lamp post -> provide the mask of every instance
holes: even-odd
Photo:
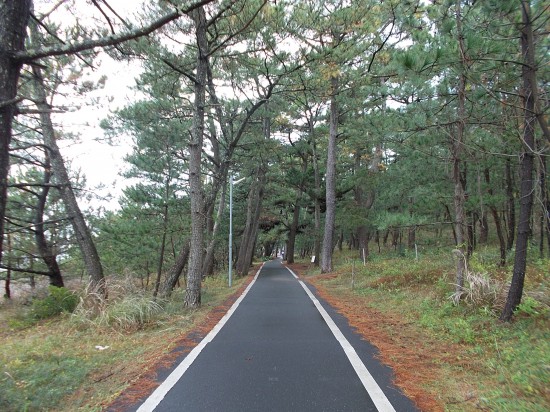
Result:
[[[232,240],[233,236],[232,229],[232,220],[233,198],[233,186],[241,182],[244,178],[244,177],[236,181],[233,180],[233,176],[234,175],[230,174],[229,189],[229,249],[228,253],[229,257],[228,274],[228,286],[231,287],[232,285]]]

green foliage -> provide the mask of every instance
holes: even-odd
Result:
[[[50,286],[48,288],[49,295],[44,298],[37,298],[33,300],[31,310],[29,315],[32,319],[37,320],[45,319],[53,317],[62,313],[72,313],[78,304],[79,300],[78,295],[66,288],[62,288]]]
[[[39,353],[31,349],[28,353],[13,356],[3,365],[0,377],[0,385],[2,389],[0,393],[0,409],[7,412],[14,411],[40,411],[53,410],[59,406],[62,399],[75,391],[91,370],[93,366],[90,361],[80,358],[68,357],[60,354],[44,353]]]
[[[473,289],[478,287],[480,296],[472,297],[472,304],[455,306],[448,298],[454,287],[450,281],[453,268],[447,256],[432,251],[425,254],[419,261],[387,254],[373,256],[365,268],[355,265],[355,288],[350,287],[351,268],[348,259],[340,261],[337,272],[345,272],[341,276],[323,281],[335,291],[345,289],[357,295],[366,297],[366,302],[377,311],[388,312],[393,318],[399,312],[408,325],[413,325],[417,334],[431,341],[431,345],[440,345],[443,350],[454,349],[437,367],[447,380],[445,390],[454,385],[460,386],[463,379],[473,383],[478,408],[502,411],[542,412],[548,410],[547,388],[550,384],[548,369],[550,362],[550,332],[548,328],[548,306],[542,302],[534,292],[543,287],[535,279],[527,285],[526,295],[518,308],[514,322],[510,324],[501,323],[493,310],[493,297],[486,301],[485,286],[494,287],[499,274],[491,271],[481,276],[483,285],[473,285],[474,281],[466,284]],[[487,259],[495,254],[494,250],[486,250],[475,259],[477,267],[492,267]],[[454,411],[470,410],[462,404],[448,403],[445,410]],[[439,382],[432,382],[434,393],[440,393]],[[456,396],[447,391],[446,400]],[[429,278],[432,282],[432,288],[426,282]],[[494,289],[487,294],[494,297]],[[419,289],[417,281],[424,286]],[[538,268],[535,263],[531,268]]]
[[[526,296],[518,306],[517,309],[518,313],[527,315],[532,316],[547,316],[549,312],[549,309],[546,305],[546,307],[540,302],[529,296]]]

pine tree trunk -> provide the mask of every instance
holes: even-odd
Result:
[[[267,165],[261,160],[257,168],[256,179],[252,184],[249,192],[247,206],[247,217],[244,231],[241,240],[238,257],[236,264],[237,274],[245,277],[252,262],[255,248],[264,192],[264,188],[266,181]],[[263,119],[263,136],[265,140],[269,140],[271,136],[271,118],[266,115]]]
[[[95,244],[75,196],[63,158],[58,147],[54,129],[49,112],[51,108],[47,102],[44,82],[40,68],[36,65],[32,68],[34,77],[33,82],[35,98],[37,107],[40,111],[40,119],[44,144],[48,149],[54,178],[59,187],[60,195],[73,228],[90,281],[89,292],[101,300],[107,299],[107,290],[101,262]]]
[[[253,221],[258,200],[258,181],[254,180],[249,190],[247,201],[247,208],[245,224],[240,243],[235,267],[237,274],[248,273],[249,263],[246,257],[248,254],[249,245],[252,241],[251,239],[253,228]],[[259,166],[255,174],[257,179],[261,169]]]
[[[531,17],[530,0],[522,0],[522,17],[521,46],[524,64],[522,66],[524,113],[523,143],[521,156],[520,189],[520,207],[514,263],[512,279],[506,303],[500,318],[503,321],[510,321],[514,311],[520,303],[522,298],[527,258],[527,254],[530,232],[529,222],[531,217],[534,187],[533,178],[535,143],[535,133],[534,126],[536,121],[535,102],[536,65],[535,61],[533,31]]]
[[[502,228],[501,220],[496,207],[492,203],[489,207],[494,221],[498,239],[499,239],[500,259],[499,265],[502,267],[506,265],[506,244]],[[487,184],[488,190],[488,194],[492,197],[494,194],[493,190],[491,186],[490,176],[490,172],[487,167],[484,172],[485,176],[485,180]]]
[[[158,263],[157,268],[157,272],[153,294],[154,299],[156,297],[159,291],[164,260],[166,245],[166,241],[168,226],[168,216],[169,210],[168,206],[169,190],[169,180],[167,179],[165,183],[165,201],[163,217],[163,229]]]
[[[513,179],[511,163],[509,159],[507,159],[505,168],[506,180],[507,211],[507,243],[506,247],[507,251],[511,251],[514,245],[515,240],[516,220],[514,192],[514,183]]]
[[[45,164],[44,177],[43,181],[44,185],[38,197],[35,210],[34,227],[34,232],[36,245],[42,259],[48,268],[48,274],[50,285],[58,287],[65,287],[59,266],[57,262],[57,258],[52,247],[46,239],[44,228],[44,211],[50,187],[49,185],[51,178],[51,171],[48,151],[46,149],[45,154]]]
[[[226,184],[224,184],[222,188],[221,194],[218,205],[216,216],[212,230],[210,241],[207,246],[203,270],[203,276],[209,276],[213,273],[214,263],[214,254],[217,243],[217,236],[220,228],[224,210],[225,210]],[[225,174],[224,179],[227,177]]]
[[[188,240],[185,240],[182,249],[178,255],[174,264],[170,269],[167,274],[166,279],[164,283],[160,289],[160,297],[166,298],[170,296],[173,290],[178,282],[182,272],[184,268],[188,261],[190,249],[190,244]]]
[[[321,248],[321,243],[320,239],[321,233],[321,209],[319,196],[321,191],[321,182],[317,152],[316,142],[314,132],[314,128],[312,124],[310,124],[310,135],[312,136],[313,144],[313,162],[314,170],[315,188],[314,211],[314,230],[315,230],[313,251],[314,257],[314,266],[319,267]]]
[[[548,197],[548,192],[546,186],[547,172],[546,167],[546,158],[542,156],[540,158],[540,178],[539,176],[541,195],[541,210],[540,233],[540,258],[543,259],[545,247],[544,242],[546,236],[548,242],[549,252],[550,250],[550,203]]]
[[[248,248],[247,248],[244,262],[246,263],[243,267],[247,267],[238,274],[241,276],[246,276],[250,267],[252,263],[257,242],[259,225],[260,218],[262,207],[265,183],[265,169],[261,179],[261,184],[259,188],[258,199],[254,213],[252,229],[250,238],[251,240],[248,244]]]
[[[236,266],[236,271],[239,276],[244,276],[247,274],[252,261],[257,234],[259,226],[259,220],[262,204],[265,181],[265,173],[266,175],[265,165],[259,165],[256,174],[256,180],[251,186],[248,197],[247,208],[247,216],[244,230],[241,239]]]
[[[4,288],[5,292],[4,297],[8,299],[11,299],[11,269],[12,265],[11,262],[10,255],[8,255],[8,259],[6,273],[5,285]],[[11,237],[9,233],[8,233],[6,237],[7,249],[8,254],[11,254]]]
[[[21,66],[21,62],[15,60],[11,57],[15,52],[23,50],[26,34],[26,30],[32,2],[28,0],[3,0],[0,4],[0,130],[0,264],[2,261],[5,226],[5,215],[7,203],[7,191],[10,160],[9,151],[12,135],[12,123],[16,108],[16,102],[18,82]]]
[[[301,190],[297,190],[296,199],[293,210],[293,218],[290,227],[287,243],[287,252],[285,257],[288,264],[294,263],[295,245],[296,237],[298,229],[299,221],[300,207],[299,202],[302,194]]]
[[[335,226],[336,204],[336,171],[337,149],[338,125],[338,114],[337,97],[339,81],[337,76],[331,76],[331,83],[330,115],[329,124],[329,135],[325,181],[326,187],[326,203],[325,224],[321,256],[321,273],[327,273],[332,272],[332,264],[333,242]]]
[[[456,132],[451,142],[452,174],[454,186],[454,194],[456,250],[457,260],[455,281],[456,291],[459,297],[463,289],[467,255],[467,251],[465,246],[466,240],[464,234],[464,230],[466,222],[465,211],[464,207],[465,199],[464,187],[461,178],[461,167],[465,128],[465,118],[466,114],[465,107],[466,76],[464,72],[466,69],[465,58],[465,49],[462,28],[461,1],[457,0],[456,5],[456,17],[461,64],[461,72],[459,76],[458,93],[458,104],[456,128]]]
[[[197,66],[195,80],[193,125],[189,145],[189,185],[191,204],[191,242],[189,258],[186,291],[184,302],[184,307],[199,307],[201,303],[201,287],[203,262],[205,221],[204,214],[204,196],[201,175],[201,162],[204,128],[205,130],[205,98],[208,61],[207,24],[204,8],[202,6],[191,13],[195,26],[197,46]]]

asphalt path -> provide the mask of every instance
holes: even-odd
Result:
[[[413,403],[391,384],[391,369],[376,361],[376,349],[356,334],[342,317],[277,260],[266,263],[248,289],[211,333],[192,351],[161,385],[139,408],[140,412],[196,411],[221,412],[316,411],[417,411]]]

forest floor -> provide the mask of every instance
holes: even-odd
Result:
[[[389,252],[371,256],[365,266],[348,251],[335,254],[335,271],[321,276],[318,270],[306,262],[291,265],[294,271],[317,289],[319,293],[347,318],[352,326],[379,349],[381,360],[393,368],[397,385],[425,411],[489,411],[540,412],[550,410],[550,339],[549,304],[550,260],[539,260],[529,265],[523,302],[512,323],[504,324],[497,320],[510,268],[501,269],[493,265],[493,252],[476,255],[470,263],[470,271],[483,274],[498,286],[490,297],[477,296],[456,306],[448,299],[453,290],[453,264],[452,257],[437,253],[414,256]],[[4,301],[0,304],[0,411],[22,410],[99,411],[131,404],[146,394],[156,385],[155,378],[157,370],[172,363],[181,352],[174,352],[175,348],[183,346],[190,349],[214,326],[252,278],[237,279],[233,288],[228,288],[224,277],[208,278],[203,285],[203,307],[197,310],[182,310],[182,290],[177,291],[171,300],[158,307],[136,289],[118,288],[115,281],[111,281],[112,305],[105,314],[91,321],[77,313],[29,323],[27,318],[28,306]]]
[[[336,266],[332,273],[322,275],[308,263],[297,263],[290,266],[298,275],[316,288],[321,296],[346,317],[355,329],[379,349],[379,358],[394,369],[396,383],[424,411],[487,411],[541,412],[550,410],[550,341],[549,302],[550,262],[547,258],[529,265],[523,302],[511,323],[500,323],[498,316],[505,298],[506,284],[503,280],[512,272],[509,268],[500,269],[477,257],[471,263],[470,269],[485,279],[490,279],[494,288],[488,296],[476,295],[476,284],[466,284],[473,290],[460,305],[455,306],[450,299],[453,289],[453,263],[451,258],[439,254],[422,256],[417,261],[414,256],[398,254],[373,257],[364,264],[345,252],[335,257]]]

